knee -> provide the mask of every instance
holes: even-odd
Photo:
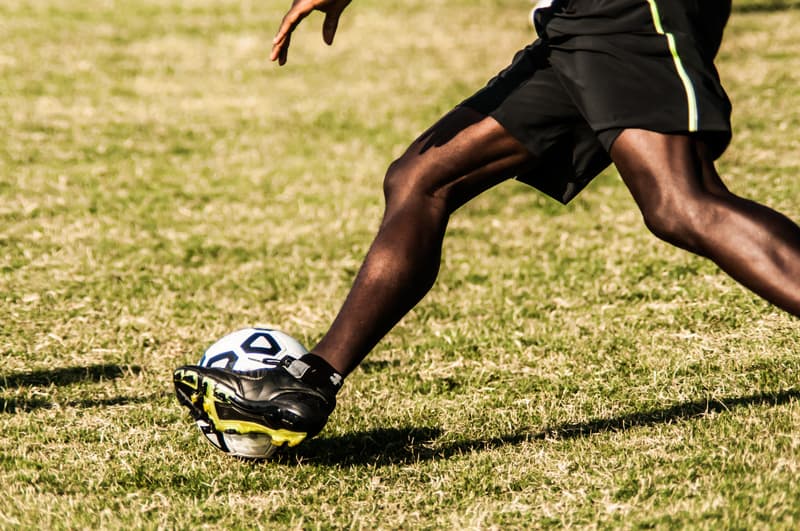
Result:
[[[710,231],[714,231],[714,226],[719,220],[719,214],[716,205],[716,195],[708,193],[700,193],[687,196],[661,196],[645,205],[641,209],[645,225],[658,238],[668,243],[702,255],[703,243]]]
[[[399,196],[402,190],[407,187],[407,183],[404,183],[402,177],[403,173],[402,168],[404,165],[404,161],[402,157],[401,158],[394,160],[389,166],[384,177],[383,184],[383,191],[386,202],[389,203]]]
[[[435,202],[442,191],[435,186],[436,179],[431,178],[431,172],[413,157],[405,155],[390,163],[383,181],[383,190],[387,208],[395,207],[410,203],[416,205],[428,202]]]

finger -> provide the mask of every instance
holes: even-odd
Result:
[[[285,38],[280,41],[273,44],[270,55],[270,60],[275,61],[278,57],[282,48],[283,48],[286,39]]]
[[[287,35],[291,34],[300,22],[309,14],[312,9],[308,8],[304,9],[296,5],[295,4],[284,17],[277,33],[273,40],[273,43],[277,43],[285,39]]]
[[[273,40],[273,46],[270,55],[270,60],[274,62],[277,58],[279,65],[285,64],[288,53],[288,49],[291,35],[300,22],[313,10],[313,7],[303,7],[303,4],[295,3],[290,9],[284,17],[277,33]]]
[[[287,62],[289,45],[291,38],[290,34],[284,42],[284,45],[280,49],[278,56],[278,62],[280,66],[284,65]]]
[[[341,11],[337,12],[327,12],[323,24],[323,39],[326,44],[331,45],[333,42],[335,34],[337,30]]]

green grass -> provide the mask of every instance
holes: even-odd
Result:
[[[272,462],[253,464],[227,458],[206,444],[171,394],[171,368],[198,359],[203,349],[230,330],[258,323],[279,327],[311,345],[323,334],[348,288],[382,213],[382,172],[419,132],[507,64],[514,51],[531,39],[524,1],[358,1],[346,12],[334,48],[321,44],[318,15],[297,30],[287,67],[277,69],[267,59],[271,37],[288,2],[142,0],[137,2],[6,0],[0,6],[0,369],[0,528],[425,528],[522,529],[548,527],[631,528],[796,528],[800,523],[799,323],[741,288],[711,264],[661,243],[648,234],[620,179],[610,170],[566,208],[513,181],[497,187],[457,213],[449,230],[440,279],[432,292],[349,378],[328,428],[318,437]],[[735,140],[719,165],[731,188],[800,220],[800,15],[795,2],[737,2],[718,63],[734,104]]]

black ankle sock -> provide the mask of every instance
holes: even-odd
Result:
[[[309,369],[304,372],[300,379],[315,386],[328,388],[335,392],[341,388],[344,379],[342,375],[335,370],[326,360],[312,353],[306,353],[299,360],[309,366]]]

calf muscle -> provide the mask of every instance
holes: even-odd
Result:
[[[381,225],[346,299],[332,326],[313,351],[345,375],[352,371],[375,345],[431,288],[438,274],[442,244],[449,217],[458,207],[483,191],[507,179],[530,160],[528,152],[493,119],[466,108],[459,108],[446,116],[414,142],[402,157],[390,166],[384,184],[386,207]]]
[[[800,316],[800,228],[784,215],[756,202],[742,198],[730,192],[717,174],[709,152],[699,140],[683,135],[667,135],[641,130],[626,130],[611,148],[611,156],[641,211],[646,224],[655,235],[672,244],[708,258],[742,284],[769,301],[796,316]]]

